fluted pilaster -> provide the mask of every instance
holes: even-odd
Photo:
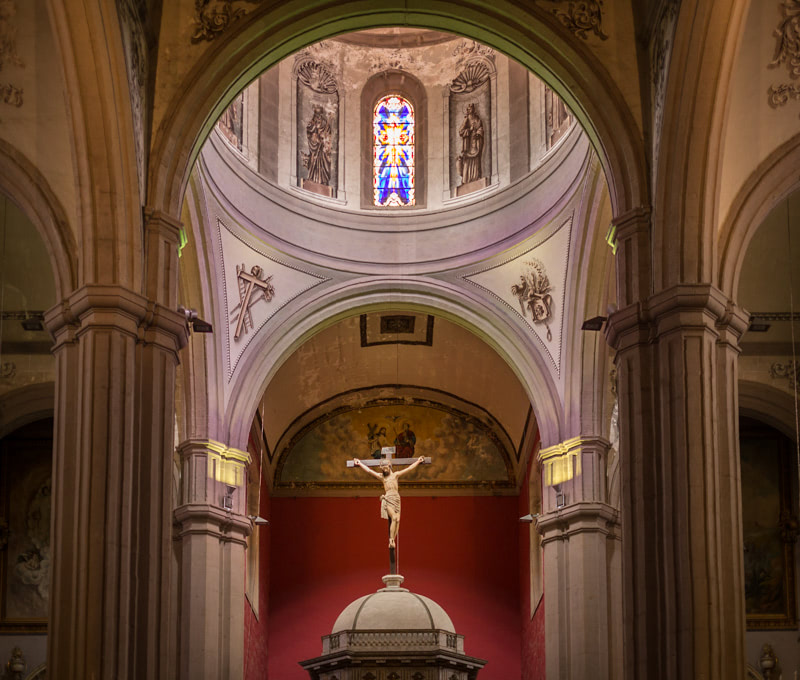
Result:
[[[608,320],[608,342],[617,349],[622,507],[625,590],[624,619],[626,678],[707,678],[740,677],[744,668],[744,599],[738,435],[737,370],[738,340],[748,320],[718,289],[705,283],[673,287],[638,304],[618,311]]]
[[[537,527],[542,536],[544,579],[547,589],[545,600],[545,632],[547,677],[562,680],[620,678],[622,657],[620,627],[621,573],[619,519],[617,510],[606,503],[606,464],[609,442],[603,438],[579,436],[539,451],[544,486],[543,512],[537,519]]]

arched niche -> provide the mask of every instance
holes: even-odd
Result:
[[[387,208],[373,205],[373,164],[374,146],[372,121],[375,107],[382,97],[392,94],[398,94],[407,99],[414,107],[415,121],[415,204],[404,209],[424,208],[426,204],[426,189],[427,175],[426,171],[427,131],[427,97],[424,85],[412,74],[399,70],[388,70],[373,75],[365,84],[362,90],[360,107],[362,135],[361,162],[361,209],[387,210]]]

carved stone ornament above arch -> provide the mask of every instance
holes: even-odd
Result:
[[[649,203],[643,142],[634,115],[602,61],[564,33],[542,7],[499,0],[490,6],[476,0],[444,2],[410,10],[406,2],[391,0],[366,11],[360,2],[325,0],[310,14],[301,0],[291,0],[280,5],[266,4],[255,6],[244,21],[239,21],[215,40],[215,49],[204,52],[176,85],[170,99],[159,104],[148,180],[150,205],[171,214],[178,214],[193,163],[214,123],[236,93],[261,72],[310,43],[348,31],[395,25],[401,20],[404,26],[438,29],[446,18],[450,30],[504,53],[522,63],[553,87],[585,128],[605,169],[615,216]],[[219,74],[215,79],[201,77],[208,72]]]

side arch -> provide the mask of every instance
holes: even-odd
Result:
[[[55,386],[53,382],[46,382],[17,388],[6,393],[0,397],[0,438],[23,426],[41,419],[54,416]]]
[[[163,109],[167,111],[154,140],[148,181],[150,205],[177,216],[192,165],[212,125],[237,92],[261,72],[310,43],[348,31],[394,25],[447,30],[484,43],[522,63],[549,84],[570,107],[587,132],[604,165],[615,216],[649,203],[643,137],[618,87],[600,61],[580,41],[568,39],[568,34],[543,9],[502,0],[489,5],[475,0],[460,2],[445,0],[410,9],[406,2],[389,0],[377,8],[359,2],[327,0],[317,4],[311,12],[302,0],[292,0],[254,10],[248,20],[230,29],[193,67],[172,101]]]
[[[730,212],[722,226],[720,236],[719,288],[734,300],[738,289],[739,277],[749,244],[758,229],[774,207],[800,187],[800,132],[787,143],[774,151],[755,169],[733,201]]]
[[[411,282],[395,279],[384,279],[377,281],[349,282],[321,294],[311,304],[299,305],[287,317],[278,321],[251,346],[241,361],[229,390],[232,396],[222,419],[225,430],[220,438],[234,448],[245,448],[255,410],[264,391],[277,370],[288,357],[310,337],[333,323],[356,314],[392,307],[436,314],[465,328],[479,337],[502,357],[517,376],[528,395],[538,422],[543,445],[550,445],[560,441],[563,434],[563,414],[557,387],[544,365],[541,357],[520,328],[516,328],[489,307],[440,282]]]
[[[75,289],[77,280],[77,249],[73,233],[69,226],[65,211],[44,177],[26,157],[6,141],[0,139],[0,191],[20,207],[27,217],[32,221],[43,241],[49,256],[54,275],[57,299],[62,299]]]
[[[738,384],[739,390],[739,413],[766,423],[783,433],[791,440],[796,440],[794,400],[791,395],[769,385],[752,381],[740,380]]]

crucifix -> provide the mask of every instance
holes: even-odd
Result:
[[[385,493],[381,497],[381,517],[387,519],[389,523],[389,540],[390,574],[397,574],[397,565],[396,542],[399,526],[401,506],[398,478],[421,464],[431,464],[431,458],[422,456],[415,458],[392,458],[396,452],[395,446],[381,448],[381,459],[369,459],[365,460],[355,459],[347,461],[347,467],[360,467],[383,483]],[[392,470],[392,465],[408,465],[405,469],[396,472]],[[381,473],[371,470],[372,467],[380,467]]]
[[[252,267],[250,273],[246,272],[244,264],[236,267],[240,298],[239,309],[239,317],[233,339],[238,340],[244,327],[245,332],[248,325],[252,328],[253,324],[250,309],[251,304],[257,301],[260,295],[268,302],[272,300],[275,291],[271,283],[272,275],[261,280],[262,268],[257,265]],[[252,296],[255,291],[255,297]]]

